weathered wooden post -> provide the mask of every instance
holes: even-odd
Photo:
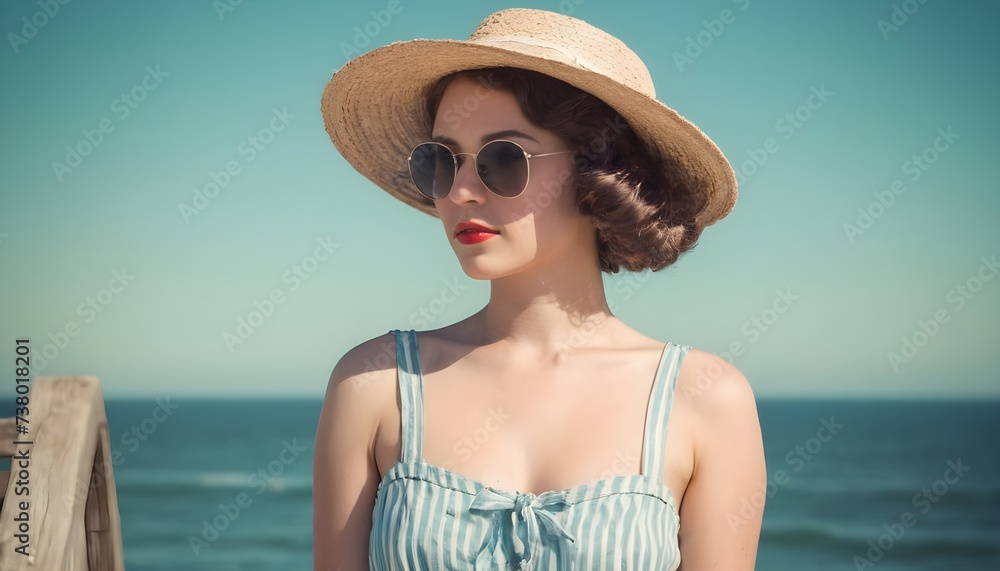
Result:
[[[34,377],[25,414],[20,418],[0,419],[0,456],[12,457],[11,471],[0,476],[0,569],[7,571],[124,571],[120,521],[113,472],[107,419],[100,384],[96,377]]]

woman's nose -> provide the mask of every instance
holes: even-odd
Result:
[[[458,164],[457,171],[453,185],[448,195],[448,197],[457,203],[462,203],[472,201],[482,202],[485,198],[489,191],[482,182],[478,175],[476,162],[474,158],[470,156],[457,156]]]

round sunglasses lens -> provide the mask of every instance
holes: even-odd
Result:
[[[528,178],[528,161],[522,148],[510,141],[494,141],[485,146],[478,154],[477,165],[480,178],[488,188],[499,196],[511,198],[519,195],[525,188]]]
[[[424,143],[417,146],[410,155],[409,168],[413,181],[420,191],[426,196],[433,199],[438,199],[447,196],[453,184],[455,167],[452,154],[445,146],[434,143]]]

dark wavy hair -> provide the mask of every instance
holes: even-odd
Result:
[[[671,164],[656,163],[647,148],[615,110],[598,98],[558,79],[533,71],[514,68],[499,67],[459,71],[442,78],[428,91],[427,112],[433,121],[447,85],[461,77],[488,84],[491,88],[508,92],[516,98],[525,117],[534,124],[557,135],[576,151],[574,182],[577,203],[581,213],[589,218],[596,229],[600,268],[605,272],[661,270],[674,263],[682,253],[692,250],[696,246],[700,232],[695,224],[695,216],[704,206],[704,200],[683,191],[678,182],[670,177]]]

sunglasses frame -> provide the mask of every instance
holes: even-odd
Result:
[[[483,144],[476,153],[455,153],[446,145],[437,141],[427,141],[414,146],[407,158],[408,170],[411,181],[421,195],[434,200],[446,199],[451,191],[457,178],[459,166],[458,155],[468,155],[473,157],[473,163],[477,166],[476,173],[481,183],[494,195],[501,198],[510,199],[516,198],[524,192],[530,180],[530,159],[535,158],[576,152],[571,150],[533,154],[526,151],[519,143],[508,139],[496,139]],[[512,144],[523,153],[526,163],[526,179],[523,187],[514,196],[504,196],[497,193],[483,180],[478,168],[478,156],[485,147],[498,142],[504,142]],[[454,170],[452,186],[445,195],[438,198],[429,196],[420,189],[413,176],[412,159],[414,151],[425,144],[432,144],[440,146],[447,150],[452,156]]]

